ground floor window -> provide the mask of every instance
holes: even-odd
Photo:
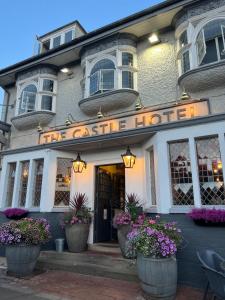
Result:
[[[57,207],[63,206],[67,206],[69,205],[70,197],[70,192],[71,176],[72,162],[72,158],[57,158],[57,169],[56,180],[55,195],[54,206]]]
[[[43,173],[44,163],[44,159],[34,160],[35,165],[34,178],[33,194],[32,205],[34,207],[38,207],[40,206],[41,194],[42,185]]]
[[[20,180],[19,197],[19,202],[18,200],[19,207],[24,207],[26,203],[26,198],[28,185],[29,171],[29,166],[30,162],[28,161],[25,161],[21,162],[21,175]]]
[[[156,204],[156,194],[155,177],[155,169],[154,154],[154,150],[153,146],[150,150],[150,170],[151,186],[151,203],[154,207]]]
[[[172,191],[173,205],[194,205],[194,200],[193,189],[192,178],[191,161],[189,151],[189,145],[188,141],[181,141],[177,142],[173,142],[169,143],[170,166]]]
[[[223,172],[219,142],[218,138],[217,136],[211,137],[196,139],[197,157],[198,162],[199,178],[201,198],[202,205],[224,205],[225,203],[224,185]]]
[[[15,179],[16,165],[16,164],[14,161],[13,163],[9,163],[8,168],[8,174],[7,187],[6,200],[6,204],[5,202],[6,207],[11,207],[12,205],[13,195]]]

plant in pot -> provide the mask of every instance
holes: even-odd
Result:
[[[63,225],[65,228],[66,237],[68,248],[70,252],[78,253],[87,250],[87,244],[89,233],[89,229],[91,221],[91,214],[90,209],[86,206],[87,198],[85,194],[80,193],[76,193],[73,198],[70,202],[70,210],[64,213],[63,221]]]
[[[35,267],[40,251],[41,244],[45,243],[49,240],[50,236],[50,226],[46,219],[41,219],[25,218],[20,220],[3,223],[0,227],[0,244],[5,246],[6,251],[7,267],[8,272],[13,275],[18,276],[23,276],[30,275],[33,271]]]
[[[224,209],[206,208],[194,208],[186,215],[194,221],[196,225],[205,226],[219,226],[224,227],[225,225],[225,211]]]
[[[175,222],[167,223],[162,222],[158,216],[156,219],[146,218],[133,225],[132,231],[128,234],[128,238],[134,246],[137,252],[137,270],[143,291],[152,299],[165,299],[170,300],[175,299],[176,295],[177,281],[177,264],[175,255],[178,247],[182,240],[181,231],[177,227]]]
[[[8,219],[17,220],[24,218],[28,215],[29,211],[25,209],[19,208],[9,208],[7,209],[2,212]]]
[[[132,259],[136,257],[136,252],[130,242],[127,238],[127,234],[131,231],[132,225],[136,220],[137,219],[140,212],[139,200],[136,194],[132,193],[133,194],[127,194],[126,196],[125,207],[126,211],[125,212],[121,212],[115,215],[113,223],[114,223],[114,227],[117,228],[117,235],[119,244],[123,257]]]

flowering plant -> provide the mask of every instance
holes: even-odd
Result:
[[[216,208],[211,209],[201,208],[193,208],[191,212],[187,214],[191,219],[200,223],[201,222],[210,224],[215,223],[213,224],[225,223],[225,210],[219,209],[214,209]]]
[[[127,210],[130,214],[132,221],[135,222],[137,218],[141,207],[140,206],[140,202],[137,194],[133,193],[129,193],[131,194],[127,194],[126,197],[125,206]]]
[[[9,208],[7,209],[2,212],[7,218],[12,219],[20,219],[27,216],[27,215],[29,211],[25,209],[17,208]]]
[[[90,209],[86,206],[87,198],[85,194],[77,193],[76,193],[73,198],[70,202],[70,207],[71,207],[70,211],[64,213],[62,225],[64,226],[68,225],[81,224],[90,224],[91,222],[91,214]]]
[[[29,218],[25,218],[20,220],[3,223],[0,227],[0,245],[12,245],[19,244],[34,245],[38,245],[44,243],[48,241],[50,237],[50,226],[45,218],[37,219]]]
[[[120,213],[119,213],[115,215],[113,223],[114,223],[115,227],[118,225],[126,225],[131,224],[131,214],[128,212],[122,212]]]
[[[142,253],[145,257],[150,256],[156,258],[164,258],[169,257],[176,254],[178,245],[182,239],[181,234],[181,230],[177,228],[177,227],[175,222],[165,223],[161,221],[159,216],[156,217],[156,219],[149,218],[141,215],[137,221],[137,223],[133,224],[131,232],[128,233],[128,239],[135,248],[137,252]]]

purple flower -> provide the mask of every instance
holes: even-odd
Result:
[[[213,208],[213,209],[200,208],[196,208],[191,211],[191,212],[187,214],[191,219],[196,220],[202,220],[206,222],[215,223],[224,223],[225,221],[225,210],[221,209],[217,209]]]

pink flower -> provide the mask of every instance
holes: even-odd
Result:
[[[155,224],[157,222],[154,220],[150,219],[149,222],[149,224]]]

